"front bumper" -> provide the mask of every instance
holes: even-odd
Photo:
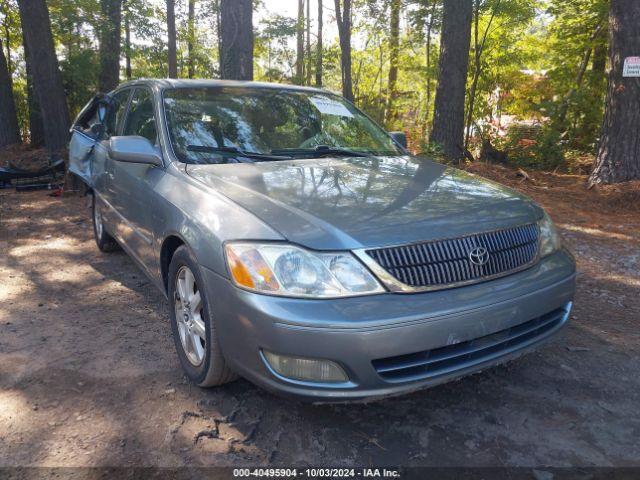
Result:
[[[349,401],[400,394],[445,382],[508,360],[538,346],[566,325],[575,289],[575,264],[570,254],[563,250],[543,259],[531,268],[500,279],[454,289],[414,294],[391,293],[369,296],[327,300],[296,299],[261,295],[238,289],[227,279],[203,268],[206,292],[216,324],[224,355],[232,368],[251,381],[270,390],[314,401]],[[411,375],[391,378],[379,372],[379,365],[397,357],[412,359],[411,353],[432,351],[447,352],[493,341],[505,332],[523,331],[522,325],[554,311],[560,312],[558,319],[546,329],[528,329],[527,341],[507,344],[503,349],[493,347],[490,355],[467,355],[465,362],[448,361],[447,367],[434,376],[418,368],[410,371]],[[320,384],[288,380],[277,375],[266,365],[260,353],[263,349],[285,355],[334,360],[347,372],[350,381],[343,384]]]

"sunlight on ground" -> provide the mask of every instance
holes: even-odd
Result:
[[[30,420],[31,407],[23,393],[16,390],[4,390],[0,392],[0,432],[5,432],[21,428],[26,423]]]
[[[20,272],[5,265],[6,266],[0,266],[0,273],[5,280],[0,285],[0,304],[5,306],[8,302],[16,300],[21,296],[26,295],[35,288],[34,284]],[[6,315],[6,308],[0,308],[0,319],[4,319]]]
[[[56,269],[46,272],[42,272],[40,276],[43,280],[54,283],[57,282],[64,282],[67,284],[71,284],[86,285],[91,276],[97,274],[96,269],[87,264],[72,264],[62,269]]]
[[[604,275],[592,275],[592,277],[598,280],[607,281],[614,281],[626,285],[636,287],[640,287],[640,277],[636,277],[636,278],[624,275],[612,274],[608,274]]]
[[[20,245],[14,247],[9,251],[9,255],[14,257],[21,258],[27,257],[33,255],[33,248],[36,247],[43,250],[57,251],[63,253],[68,253],[75,244],[76,246],[76,239],[69,237],[58,237],[43,241],[39,239],[22,240]]]
[[[604,239],[609,239],[614,238],[618,240],[625,241],[635,241],[639,240],[631,236],[619,233],[608,231],[587,227],[583,227],[572,224],[558,223],[557,226],[563,229],[575,232],[583,233],[603,238]]]

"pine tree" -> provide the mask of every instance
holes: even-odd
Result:
[[[221,14],[220,26],[221,30],[220,57],[221,78],[225,79],[246,80],[253,80],[253,45],[254,39],[252,17],[253,4],[251,0],[221,0],[220,4]]]
[[[69,112],[53,39],[48,9],[45,0],[19,0],[19,6],[21,22],[25,39],[28,46],[34,84],[42,114],[46,147],[52,152],[58,152],[66,148],[70,123]]]
[[[640,36],[638,24],[640,17],[640,3],[636,0],[611,0],[609,18],[609,55],[610,67],[604,117],[595,168],[590,178],[590,183],[615,183],[640,178],[640,77],[623,77],[623,69],[625,58],[638,56],[640,51]]]
[[[456,161],[463,156],[464,116],[465,96],[471,33],[472,9],[472,0],[444,0],[443,20],[441,38],[441,53],[439,63],[439,79],[436,93],[433,126],[430,141],[441,146],[444,156]]]
[[[10,74],[8,68],[1,38],[0,41],[0,147],[2,147],[21,142],[16,111],[11,84]]]

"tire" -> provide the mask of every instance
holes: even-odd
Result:
[[[119,246],[115,240],[107,233],[104,225],[100,208],[97,204],[96,195],[92,194],[92,219],[94,236],[98,249],[103,252],[112,252],[118,250]]]
[[[168,291],[172,332],[180,363],[187,376],[200,387],[212,387],[222,385],[236,379],[237,375],[229,369],[222,353],[214,319],[204,293],[199,287],[203,282],[197,262],[186,246],[181,246],[175,252],[171,260],[168,276]]]

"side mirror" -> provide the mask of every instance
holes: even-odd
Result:
[[[408,144],[407,142],[407,138],[405,133],[401,131],[395,131],[393,132],[389,132],[389,134],[396,143],[402,147],[406,149]]]
[[[157,166],[163,166],[161,155],[148,139],[140,136],[113,136],[109,141],[108,153],[112,159],[122,162],[145,164]]]

